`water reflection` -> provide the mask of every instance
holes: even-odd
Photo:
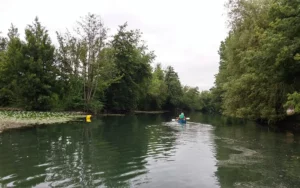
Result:
[[[192,119],[185,126],[171,121],[172,117],[157,115],[143,115],[137,116],[93,118],[92,122],[86,123],[84,118],[81,122],[74,122],[65,124],[39,127],[22,130],[14,130],[0,135],[0,186],[33,187],[210,187],[300,187],[300,158],[299,135],[288,135],[284,133],[277,133],[265,127],[261,127],[249,122],[218,116],[209,116],[202,114],[197,113],[187,115]]]
[[[45,186],[64,187],[68,186],[91,187],[97,186],[114,187],[130,187],[131,183],[140,184],[148,181],[144,179],[136,178],[150,171],[147,167],[149,157],[156,159],[165,159],[172,155],[170,151],[174,148],[175,137],[168,127],[159,126],[163,119],[159,116],[152,118],[148,116],[133,116],[116,118],[110,117],[94,120],[89,123],[77,122],[64,125],[49,126],[25,130],[17,130],[5,133],[0,136],[0,151],[6,151],[1,153],[0,160],[0,183],[4,185],[25,187],[30,186],[44,187]]]
[[[204,119],[207,123],[216,125],[214,131],[216,149],[216,153],[215,157],[218,161],[216,175],[217,176],[221,187],[300,187],[300,182],[299,178],[300,172],[300,161],[296,158],[300,155],[299,140],[299,136],[288,137],[285,133],[275,132],[266,127],[258,126],[252,122],[244,122],[241,120],[230,120],[228,125],[228,120],[223,117],[215,117],[210,121],[208,118]],[[197,117],[201,119],[201,115]]]

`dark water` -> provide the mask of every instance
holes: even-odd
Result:
[[[164,187],[206,187],[210,188],[219,187],[300,187],[300,139],[299,135],[290,136],[253,124],[221,117],[198,114],[190,114],[191,120],[187,125],[181,125],[170,121],[172,117],[167,117],[160,115],[146,115],[126,117],[109,117],[94,119],[92,123],[79,122],[11,131],[0,134],[0,187]]]

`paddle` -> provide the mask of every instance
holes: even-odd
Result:
[[[188,117],[186,117],[186,120],[190,120],[190,118]],[[172,121],[178,121],[176,119],[172,119]]]

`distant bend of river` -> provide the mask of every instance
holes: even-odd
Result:
[[[273,187],[287,188],[300,187],[300,135],[289,135],[271,130],[267,127],[258,126],[250,122],[244,122],[219,116],[214,116],[195,113],[186,115],[191,118],[185,126],[171,121],[174,116],[166,115],[144,115],[120,117],[104,117],[93,119],[91,123],[81,121],[8,131],[0,134],[0,187],[161,187],[165,188],[184,187],[206,188],[223,187]]]

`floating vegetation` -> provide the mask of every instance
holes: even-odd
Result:
[[[7,129],[24,127],[39,124],[46,124],[61,123],[70,121],[80,117],[84,117],[85,116],[80,113],[68,112],[44,112],[24,111],[0,111],[0,132]]]

